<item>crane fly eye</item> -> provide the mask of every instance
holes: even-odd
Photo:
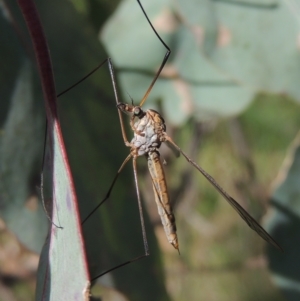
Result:
[[[138,107],[137,106],[134,110],[134,112],[133,112],[135,116],[139,116],[141,111],[142,110]]]

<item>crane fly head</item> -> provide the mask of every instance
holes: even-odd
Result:
[[[145,114],[145,113],[140,106],[136,106],[123,103],[119,103],[118,105],[117,103],[117,108],[123,112],[127,114],[133,115],[133,116],[141,119]]]

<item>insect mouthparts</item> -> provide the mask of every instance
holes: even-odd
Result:
[[[124,112],[128,111],[126,109],[126,104],[122,103],[119,103],[115,106],[117,106],[117,108]]]

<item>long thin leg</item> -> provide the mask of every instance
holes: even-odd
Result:
[[[113,88],[115,96],[116,103],[117,105],[120,103],[118,95],[116,83],[113,66],[111,59],[112,58],[108,58],[108,64],[111,77]],[[126,146],[130,147],[130,143],[128,141],[125,129],[123,118],[123,116],[120,110],[118,109],[119,118],[120,122],[123,139]]]
[[[161,42],[167,50],[163,60],[159,69],[155,76],[146,92],[141,101],[139,105],[140,106],[142,106],[146,100],[152,89],[161,72],[165,65],[171,53],[171,49],[168,46],[163,40],[157,32],[146,13],[140,1],[141,0],[137,0],[138,3],[143,12],[143,13],[152,29],[157,37]]]
[[[149,250],[148,243],[146,235],[145,226],[144,222],[142,206],[141,201],[139,189],[138,184],[137,172],[136,161],[136,157],[133,157],[133,164],[134,178],[136,190],[138,202],[139,211],[141,224],[143,240],[144,244],[145,255],[141,257],[148,256],[149,254]]]
[[[140,194],[138,184],[137,172],[136,161],[136,157],[133,156],[133,164],[134,178],[137,196],[138,202],[139,211],[141,224],[142,232],[144,247],[145,254],[142,255],[118,265],[106,271],[99,274],[91,279],[92,282],[104,275],[112,271],[131,263],[139,260],[148,256],[149,254],[149,250],[148,243],[146,235],[144,220],[143,215],[143,211],[141,203]],[[122,170],[123,167],[128,161],[132,156],[131,153],[125,160],[122,165],[119,171]],[[110,188],[110,192],[106,195],[109,195],[114,183],[113,183]],[[117,174],[114,180],[115,183],[116,179],[118,174]],[[102,204],[105,200],[100,203]],[[107,196],[106,199],[108,198]]]
[[[69,91],[76,86],[82,82],[91,75],[95,72],[107,62],[108,58],[107,58],[102,62],[95,68],[91,71],[85,76],[81,79],[65,90],[61,92],[56,96],[59,97]]]
[[[132,263],[141,259],[144,258],[150,254],[145,254],[143,255],[142,255],[130,260],[116,266],[99,274],[91,279],[91,283],[92,282],[106,274],[115,270],[128,264]]]
[[[130,153],[123,162],[116,174],[111,185],[110,186],[108,191],[105,197],[85,218],[82,222],[81,224],[83,225],[94,212],[108,199],[109,199],[111,192],[114,186],[119,175],[128,161],[131,159],[132,155]]]
[[[252,229],[260,235],[263,239],[271,244],[278,249],[283,252],[283,250],[275,240],[268,234],[244,208],[238,203],[221,187],[219,185],[212,176],[211,176],[203,169],[196,163],[186,155],[178,145],[167,135],[165,135],[165,140],[172,144],[185,158],[188,162],[192,165],[211,183],[228,202],[239,214],[242,218],[248,225]]]

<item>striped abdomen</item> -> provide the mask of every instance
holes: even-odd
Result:
[[[155,199],[158,208],[158,212],[160,216],[168,241],[177,249],[179,248],[177,236],[176,232],[176,228],[175,219],[170,202],[165,177],[163,167],[160,158],[159,152],[155,151],[148,153],[148,165],[152,180]]]

